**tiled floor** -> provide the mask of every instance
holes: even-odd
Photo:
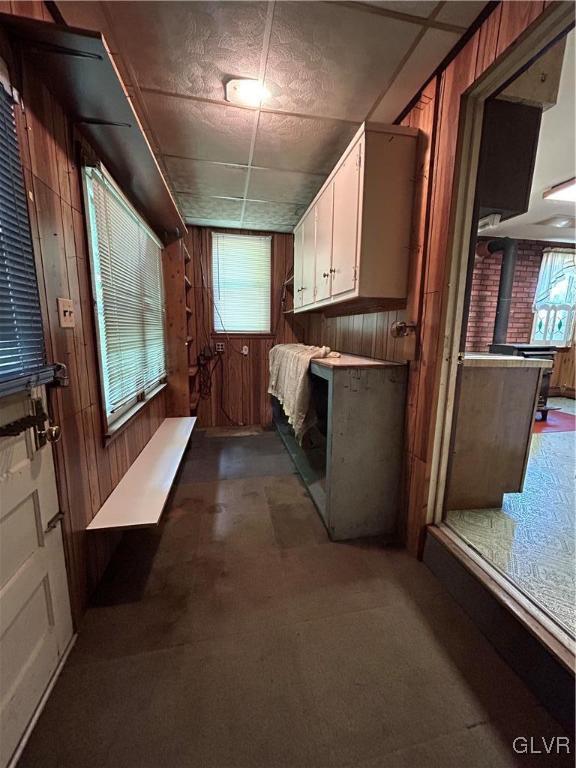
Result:
[[[366,544],[331,544],[275,433],[241,437],[209,437],[197,434],[161,529],[128,533],[108,575],[80,630],[78,641],[20,761],[20,768],[469,768],[572,765],[569,759],[513,754],[512,743],[516,736],[548,737],[563,733],[424,566],[400,552]]]
[[[458,534],[490,563],[495,566],[569,634],[576,638],[576,522],[575,493],[576,433],[572,432],[534,433],[523,493],[505,495],[502,509],[452,511],[447,513],[447,522]],[[548,403],[573,413],[575,401],[562,398],[550,398]]]

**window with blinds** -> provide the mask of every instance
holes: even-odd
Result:
[[[12,391],[20,386],[17,380],[21,380],[23,389],[31,381],[31,374],[36,375],[46,364],[42,321],[27,205],[19,147],[14,114],[14,101],[0,84],[0,382],[16,380],[17,386]]]
[[[161,244],[105,171],[100,168],[84,168],[85,191],[90,231],[91,266],[102,384],[107,422],[109,427],[152,390],[165,378],[164,297],[162,278]]]
[[[267,334],[271,332],[271,237],[212,232],[212,280],[214,300],[213,326],[216,332],[232,333],[262,333]]]

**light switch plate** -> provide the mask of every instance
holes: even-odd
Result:
[[[57,298],[59,322],[61,328],[71,328],[75,327],[75,318],[73,302],[71,299],[65,298]]]

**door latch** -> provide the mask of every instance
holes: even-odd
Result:
[[[47,523],[45,533],[46,533],[56,528],[61,520],[64,518],[64,512],[60,511],[54,515]]]
[[[0,437],[16,436],[30,428],[34,428],[36,437],[41,429],[42,431],[48,417],[44,410],[42,399],[32,399],[32,405],[33,413],[22,417],[6,424],[0,426]]]

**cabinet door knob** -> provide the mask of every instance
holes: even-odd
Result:
[[[324,279],[325,278],[329,277],[329,273],[328,272],[324,272],[323,275]]]
[[[336,273],[336,269],[334,268],[330,268],[329,272],[332,274]]]

